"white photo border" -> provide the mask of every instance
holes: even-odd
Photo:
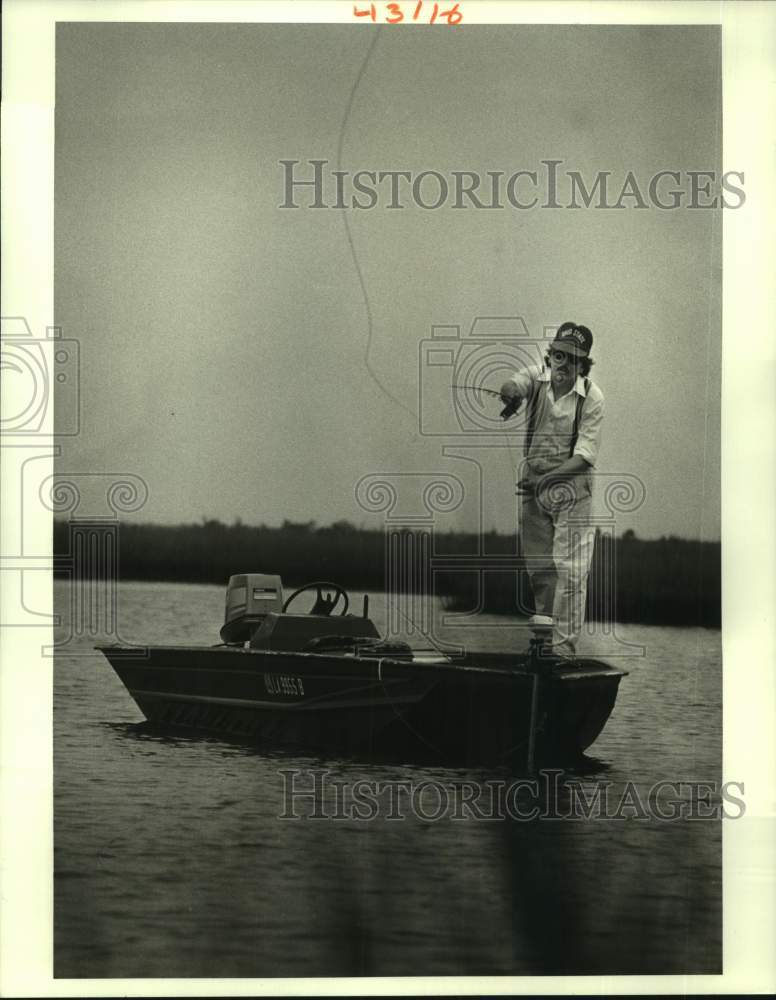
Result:
[[[774,889],[776,842],[776,639],[776,467],[773,432],[776,421],[776,348],[773,275],[776,226],[773,159],[776,115],[773,54],[776,49],[776,8],[767,3],[733,2],[488,2],[461,0],[467,23],[618,24],[719,24],[722,32],[723,90],[723,170],[745,170],[747,201],[738,211],[723,213],[723,347],[722,476],[724,781],[745,781],[746,816],[723,827],[724,972],[723,976],[284,979],[53,980],[52,661],[40,655],[46,629],[6,628],[0,634],[0,809],[0,996],[174,996],[455,994],[764,993],[776,991],[776,893]],[[352,23],[352,2],[337,0],[270,2],[164,2],[160,0],[6,0],[3,6],[2,225],[2,314],[25,316],[35,332],[53,325],[54,117],[55,26],[64,21],[271,22]],[[17,553],[22,513],[8,481],[9,453],[4,447],[0,459],[2,556]],[[40,571],[26,585],[36,607],[52,612],[51,574]],[[27,527],[51,544],[51,513],[43,508],[23,511]],[[38,451],[53,473],[54,438],[41,438],[51,446]],[[14,597],[0,590],[0,611]]]

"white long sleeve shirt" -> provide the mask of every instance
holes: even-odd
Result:
[[[599,387],[591,381],[586,395],[584,378],[578,375],[575,386],[566,394],[555,401],[552,391],[549,368],[532,365],[516,373],[513,377],[519,395],[527,400],[526,415],[529,410],[534,386],[539,382],[535,429],[527,457],[529,465],[538,474],[543,474],[557,467],[570,456],[572,434],[578,396],[585,398],[578,427],[578,435],[573,454],[581,457],[593,468],[599,453],[604,412],[604,397]]]

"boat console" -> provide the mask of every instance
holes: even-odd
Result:
[[[226,645],[242,646],[248,642],[251,649],[297,651],[303,650],[321,640],[339,638],[344,639],[379,639],[379,633],[374,624],[367,616],[366,599],[362,616],[348,615],[349,599],[347,592],[338,585],[325,581],[310,583],[296,590],[284,602],[281,576],[264,574],[239,574],[230,577],[226,597],[225,620],[220,632],[222,640]],[[315,602],[307,615],[288,613],[288,608],[301,594],[313,590],[316,594]],[[341,606],[339,614],[332,613]]]

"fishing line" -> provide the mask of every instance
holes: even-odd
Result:
[[[439,654],[446,655],[439,645],[437,645],[433,636],[420,627],[411,619],[409,615],[405,613],[397,603],[394,608],[405,620],[408,625],[414,630],[418,632],[431,643],[431,647]]]
[[[369,358],[373,334],[373,318],[371,305],[363,275],[356,251],[349,222],[347,209],[342,205],[341,211],[347,239],[361,291],[367,316],[367,341],[364,356],[364,364],[370,376],[384,394],[397,406],[409,413],[416,422],[417,414],[393,394],[380,379],[372,367]],[[377,27],[351,89],[339,131],[336,162],[338,171],[342,170],[342,156],[345,133],[357,90],[364,75],[368,63],[376,46],[382,27]]]
[[[511,452],[513,447],[517,447],[508,442],[504,448],[506,461],[513,484],[516,488],[519,474],[519,457],[512,457]],[[506,424],[512,417],[517,415],[524,401],[521,397],[515,397],[511,403],[506,405],[501,412],[502,421]],[[450,388],[483,393],[501,398],[501,392],[481,386],[453,384]]]
[[[519,444],[513,444],[508,437],[506,443],[503,448],[509,476],[515,496],[519,496],[517,485],[520,475],[520,467]],[[511,404],[507,404],[501,412],[505,433],[510,433],[506,425],[512,417],[516,416],[524,402],[523,398],[516,397]],[[513,510],[512,519],[514,525],[515,547],[514,556],[520,560],[520,546],[519,542],[520,530],[520,504],[518,499]],[[501,392],[480,386],[453,384],[451,388],[484,393],[501,398]],[[515,448],[515,455],[511,453]]]
[[[430,741],[412,725],[392,701],[382,676],[382,658],[378,665],[378,679],[384,694],[390,702],[390,706],[395,716],[404,726],[419,742],[440,755],[444,754],[442,749]],[[403,616],[408,624],[431,642],[433,647],[436,651],[445,655],[434,643],[434,638],[416,625],[410,618],[397,604],[395,609]]]
[[[405,411],[417,422],[418,416],[414,411],[394,395],[381,380],[371,364],[369,357],[373,340],[374,324],[371,303],[356,249],[347,210],[343,205],[341,212],[347,240],[364,304],[367,320],[367,338],[364,356],[364,364],[369,375],[384,395],[394,404]],[[379,27],[375,30],[350,91],[338,135],[336,162],[338,171],[342,171],[342,157],[346,131],[357,92],[377,44],[382,29]],[[507,444],[505,457],[512,482],[516,485],[517,473],[517,462],[510,454],[511,446]],[[437,649],[435,639],[413,624],[401,609],[397,608],[400,614]],[[477,387],[469,387],[492,395],[501,396],[498,391]],[[503,414],[508,410],[506,406],[502,414],[506,424],[508,417]],[[515,535],[518,531],[517,517],[515,517]],[[513,414],[519,409],[521,400],[514,409]]]
[[[505,459],[512,488],[512,494],[515,499],[514,506],[510,516],[514,527],[514,554],[516,559],[521,559],[520,532],[520,503],[517,486],[520,473],[520,465],[519,444],[508,437],[504,449]],[[515,612],[520,613],[520,597],[519,568],[517,565],[515,571],[516,603]],[[515,415],[520,408],[519,402],[515,411]],[[505,425],[505,434],[510,433]],[[509,422],[507,418],[504,425]]]

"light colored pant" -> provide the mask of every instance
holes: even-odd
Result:
[[[524,497],[522,502],[521,525],[522,552],[533,590],[536,614],[551,615],[554,621],[553,645],[559,653],[573,655],[584,623],[588,577],[595,539],[595,531],[591,524],[591,496],[586,493],[572,503],[554,506],[531,497]]]

